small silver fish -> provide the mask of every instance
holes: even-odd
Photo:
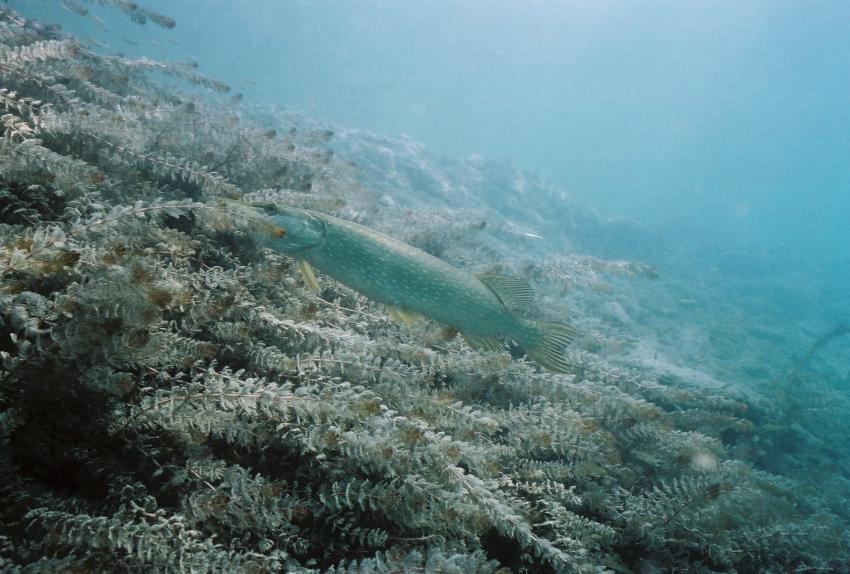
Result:
[[[527,320],[515,315],[511,307],[529,303],[533,295],[530,287],[524,280],[500,274],[474,275],[455,268],[443,261],[410,245],[361,225],[314,211],[273,205],[254,205],[263,224],[253,226],[265,244],[305,262],[301,267],[308,284],[315,281],[309,266],[313,266],[373,300],[391,306],[397,317],[406,318],[419,314],[451,326],[458,330],[474,348],[505,349],[499,338],[511,339],[521,346],[534,361],[553,372],[566,372],[569,366],[562,351],[574,338],[575,332],[570,325]]]

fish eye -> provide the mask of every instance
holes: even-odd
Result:
[[[266,204],[263,208],[264,212],[269,215],[273,215],[277,214],[277,209],[275,205],[270,203],[271,204]]]

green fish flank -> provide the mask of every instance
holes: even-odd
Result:
[[[512,340],[521,346],[534,361],[553,372],[566,372],[569,366],[563,355],[563,348],[573,340],[574,332],[570,325],[526,320],[516,315],[506,304],[511,296],[510,287],[523,282],[502,276],[480,277],[460,270],[417,248],[364,226],[318,212],[292,208],[261,206],[272,226],[255,226],[259,230],[280,229],[283,233],[262,233],[264,244],[307,262],[324,273],[373,300],[401,310],[406,313],[416,313],[451,326],[464,335],[471,344],[490,349],[494,338]],[[517,299],[526,296],[520,287]]]

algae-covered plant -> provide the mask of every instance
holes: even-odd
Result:
[[[335,134],[270,113],[252,113],[223,94],[227,87],[182,64],[104,55],[73,38],[0,6],[0,95],[4,133],[0,148],[0,572],[687,572],[847,571],[850,552],[847,448],[821,456],[833,465],[815,485],[792,459],[767,470],[765,440],[803,436],[780,399],[734,394],[681,377],[661,376],[646,365],[612,364],[601,349],[635,342],[607,334],[593,319],[607,277],[653,274],[647,266],[574,254],[553,256],[522,226],[543,216],[527,211],[514,222],[457,194],[394,197],[360,183],[358,172],[380,173],[380,164],[354,166],[330,153]],[[242,219],[224,207],[234,198],[320,210],[371,225],[470,271],[506,269],[533,281],[547,303],[524,311],[531,319],[562,320],[567,312],[562,291],[592,293],[576,302],[571,320],[583,327],[564,375],[541,371],[514,349],[474,351],[454,332],[432,322],[397,326],[382,307],[324,276],[317,295],[304,284],[293,259],[254,242]],[[111,1],[134,17],[168,25],[171,21],[130,3]],[[824,399],[824,413],[842,399],[817,392],[818,384],[797,373],[798,384]],[[810,439],[806,468],[830,447],[824,435]],[[572,229],[546,237],[565,246]],[[418,211],[415,227],[402,224],[408,209]],[[623,324],[629,320],[625,309],[611,309]],[[161,75],[186,82],[182,92]],[[368,157],[368,137],[359,150]]]

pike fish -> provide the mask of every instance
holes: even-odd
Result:
[[[528,320],[516,315],[513,309],[531,302],[533,295],[529,284],[521,278],[492,273],[474,275],[458,269],[419,249],[367,227],[319,212],[276,205],[253,205],[262,224],[252,226],[260,232],[262,243],[300,260],[304,281],[317,291],[313,267],[373,300],[385,304],[393,318],[408,322],[421,315],[451,326],[461,333],[473,348],[492,350],[505,350],[499,339],[510,339],[522,347],[531,359],[552,372],[566,372],[569,366],[563,354],[564,347],[573,340],[576,331],[567,324]]]

